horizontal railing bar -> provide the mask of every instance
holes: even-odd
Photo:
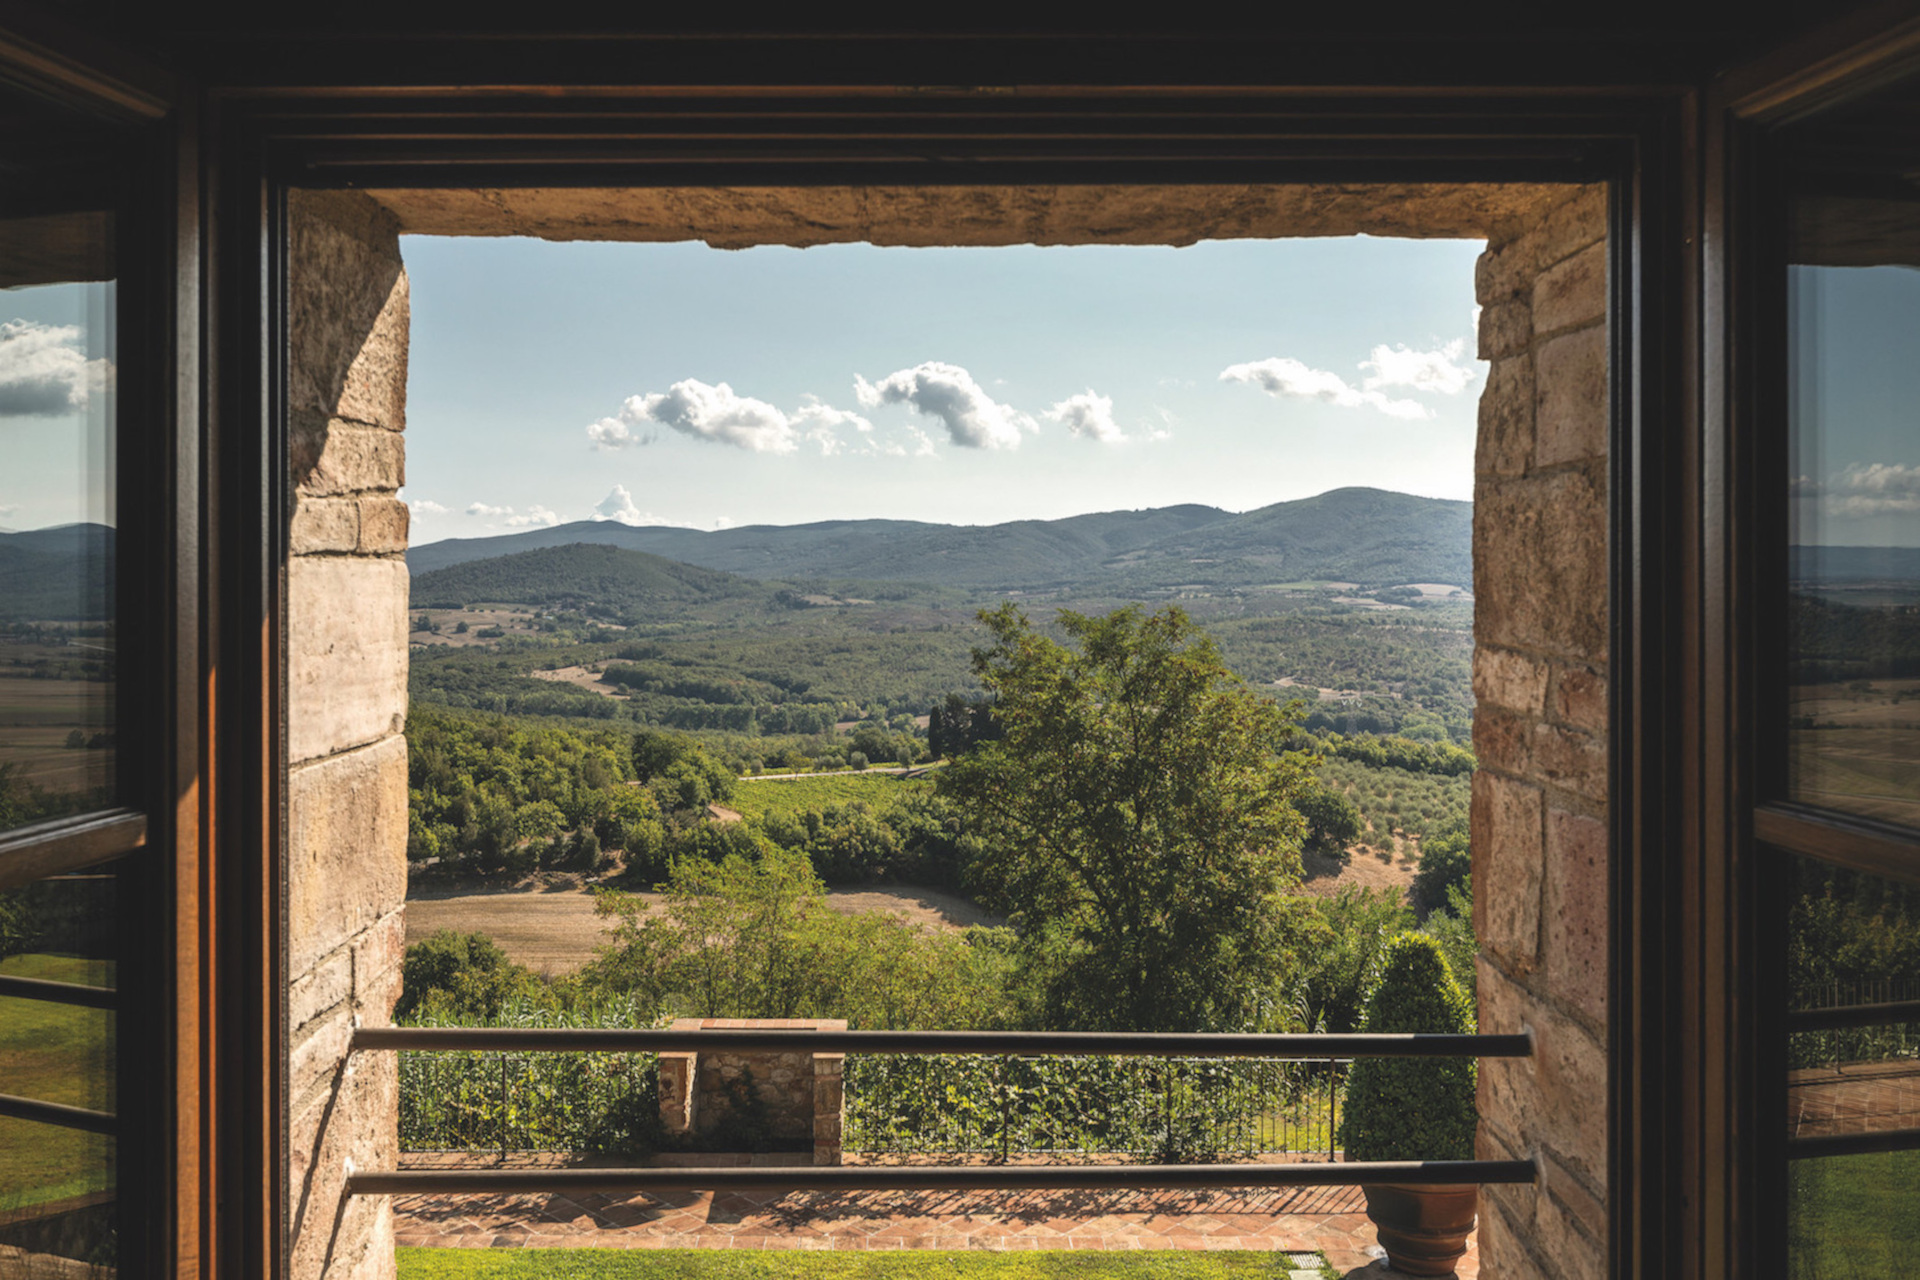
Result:
[[[0,975],[0,997],[11,997],[105,1009],[116,1008],[118,994],[115,989],[67,982]]]
[[[1920,1021],[1920,1000],[1842,1006],[1797,1011],[1787,1014],[1787,1029],[1790,1034]]]
[[[1788,1159],[1800,1159],[1875,1153],[1920,1149],[1920,1129],[1906,1128],[1892,1130],[1812,1136],[1788,1139]]]
[[[1443,1034],[1292,1034],[956,1031],[842,1031],[746,1029],[664,1030],[603,1028],[465,1028],[363,1027],[354,1031],[354,1050],[684,1052],[766,1050],[840,1054],[946,1054],[1040,1056],[1250,1057],[1306,1061],[1371,1057],[1526,1057],[1532,1055],[1531,1033],[1499,1035]]]
[[[117,1131],[117,1121],[115,1115],[85,1108],[4,1094],[0,1094],[0,1116],[33,1121],[63,1127],[110,1135]]]
[[[823,1167],[402,1170],[351,1174],[346,1183],[349,1195],[465,1194],[512,1194],[766,1189],[817,1190],[1104,1190],[1335,1186],[1381,1183],[1470,1184],[1535,1182],[1536,1170],[1532,1160],[1202,1165],[899,1166],[837,1166]]]

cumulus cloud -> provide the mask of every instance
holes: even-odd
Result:
[[[418,499],[407,502],[413,515],[444,515],[449,513],[450,509],[439,503],[429,499]]]
[[[802,404],[791,416],[769,402],[737,394],[728,383],[708,384],[696,379],[683,379],[664,392],[629,397],[615,416],[601,419],[587,427],[587,434],[594,447],[607,451],[653,444],[658,433],[642,430],[647,425],[663,426],[689,436],[761,453],[792,454],[806,441],[817,445],[823,454],[834,454],[843,448],[842,427],[866,434],[874,425],[857,413],[840,410],[812,395],[804,396]]]
[[[1391,398],[1379,390],[1354,387],[1339,375],[1330,371],[1314,369],[1291,357],[1271,357],[1263,360],[1233,365],[1219,373],[1219,380],[1254,385],[1278,398],[1317,400],[1345,408],[1371,407],[1389,416],[1404,419],[1424,419],[1432,416],[1431,410],[1415,401]]]
[[[928,361],[909,369],[898,370],[874,384],[856,375],[856,397],[861,406],[871,409],[886,404],[908,404],[919,414],[942,421],[953,444],[966,448],[1017,449],[1023,433],[1038,431],[1037,423],[1029,416],[993,400],[965,368],[943,362]]]
[[[1118,443],[1126,438],[1114,418],[1112,398],[1098,394],[1090,389],[1056,403],[1041,415],[1048,420],[1065,425],[1072,434],[1090,438],[1102,443]]]
[[[791,423],[801,437],[817,445],[824,456],[841,452],[845,443],[838,430],[845,426],[863,435],[874,431],[874,423],[858,413],[838,409],[810,394],[803,397],[803,405],[792,415]]]
[[[616,484],[606,498],[592,509],[591,518],[596,521],[612,521],[631,526],[655,526],[669,523],[665,518],[640,511],[625,486]]]
[[[1360,368],[1371,371],[1362,383],[1365,391],[1389,387],[1407,387],[1417,391],[1454,396],[1465,390],[1477,373],[1472,364],[1465,361],[1466,342],[1460,338],[1432,350],[1416,352],[1401,344],[1391,348],[1383,344],[1374,346],[1368,360],[1362,362]]]
[[[1835,474],[1823,486],[1800,476],[1793,485],[1794,496],[1821,496],[1829,514],[1842,517],[1866,517],[1920,512],[1920,466],[1874,463],[1852,465]]]
[[[19,319],[0,323],[0,416],[47,417],[85,410],[92,395],[105,389],[112,377],[112,364],[105,359],[87,360],[82,345],[82,332],[77,326],[59,326]]]
[[[465,510],[465,514],[471,516],[484,517],[488,518],[513,515],[513,508],[509,506],[496,506],[476,501],[470,504]]]
[[[536,504],[521,514],[510,515],[505,522],[508,527],[521,528],[537,526],[552,527],[562,522],[562,518],[556,513],[543,506]]]

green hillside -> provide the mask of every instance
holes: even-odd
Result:
[[[539,549],[465,563],[419,575],[411,581],[413,608],[460,608],[475,602],[527,604],[609,617],[623,616],[637,611],[737,600],[766,601],[773,593],[768,587],[728,574],[608,545],[577,544]]]

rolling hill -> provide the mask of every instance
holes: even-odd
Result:
[[[82,523],[0,535],[0,620],[97,621],[110,616],[114,586],[115,532],[110,526]]]
[[[701,605],[730,600],[763,600],[774,594],[770,588],[744,578],[612,545],[575,543],[571,545],[539,548],[482,560],[473,560],[414,576],[410,600],[413,608],[458,608],[475,601],[623,612],[633,609]]]
[[[790,526],[751,526],[714,532],[589,521],[491,538],[445,541],[411,549],[407,561],[417,576],[515,553],[582,543],[610,545],[754,579],[863,579],[997,590],[1063,588],[1117,592],[1187,582],[1245,585],[1285,580],[1329,579],[1374,584],[1432,582],[1465,585],[1470,581],[1470,504],[1349,487],[1240,514],[1200,505],[1095,513],[1054,520],[969,527],[894,520],[842,520]]]

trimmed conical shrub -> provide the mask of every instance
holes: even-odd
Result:
[[[1472,1058],[1363,1058],[1351,1067],[1338,1135],[1349,1161],[1461,1160],[1473,1158],[1477,1115],[1475,1101],[1476,1064]],[[1475,1030],[1471,1003],[1454,978],[1435,939],[1410,932],[1397,937],[1388,945],[1377,979],[1368,996],[1360,1029],[1364,1032],[1431,1033],[1471,1033]]]

